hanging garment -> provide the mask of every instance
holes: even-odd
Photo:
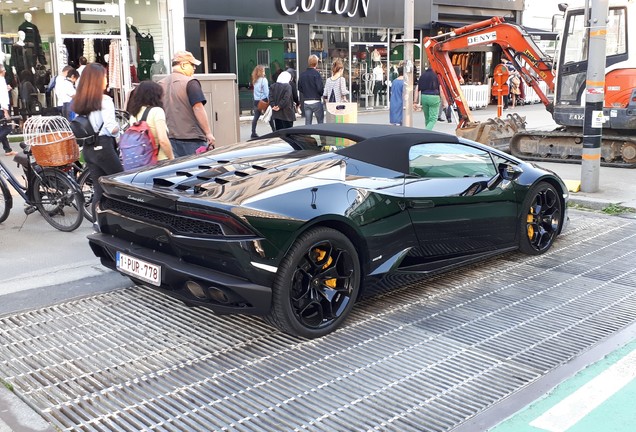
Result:
[[[121,70],[122,66],[120,53],[121,51],[121,45],[119,40],[112,40],[110,44],[109,53],[108,73],[110,87],[116,89],[122,89],[122,83]]]
[[[155,53],[154,44],[154,37],[150,34],[137,34],[136,40],[139,52],[139,60],[152,60]]]
[[[83,55],[87,60],[88,63],[92,63],[96,61],[96,59],[94,47],[94,40],[92,39],[84,39]]]

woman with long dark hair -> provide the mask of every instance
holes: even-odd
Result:
[[[83,154],[93,182],[94,191],[93,206],[97,205],[103,193],[103,189],[98,181],[100,177],[124,171],[117,151],[115,138],[119,132],[119,126],[116,119],[114,103],[111,97],[104,94],[108,83],[106,70],[101,64],[92,63],[87,65],[84,70],[72,103],[72,110],[79,115],[86,115],[99,138],[92,144],[83,146]]]
[[[127,105],[127,110],[131,115],[130,122],[135,122],[140,121],[147,109],[146,121],[156,142],[159,147],[158,160],[173,159],[175,158],[172,147],[168,137],[167,128],[166,117],[162,102],[163,94],[163,88],[158,83],[149,80],[142,81],[132,93]]]

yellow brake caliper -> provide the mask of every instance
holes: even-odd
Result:
[[[317,261],[319,261],[323,260],[326,254],[326,251],[319,249],[315,249],[315,253],[317,254]],[[332,279],[328,279],[323,283],[334,290],[336,287],[336,280],[337,279],[333,278]],[[323,266],[322,269],[325,269],[329,267],[333,261],[333,257],[329,257],[327,261]]]
[[[531,241],[534,237],[535,232],[534,227],[535,216],[534,215],[534,209],[535,208],[531,207],[530,212],[527,216],[527,236]]]

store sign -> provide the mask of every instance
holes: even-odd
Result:
[[[480,35],[469,37],[467,39],[467,45],[487,44],[489,42],[493,41],[497,39],[497,35],[495,31],[492,32]]]
[[[370,0],[279,0],[279,4],[280,8],[285,15],[290,16],[294,15],[300,12],[307,12],[316,11],[322,14],[326,14],[345,15],[349,17],[353,17],[359,13],[361,17],[367,17]]]
[[[110,16],[114,17],[119,15],[119,5],[113,2],[106,2],[102,0],[73,0],[72,3],[74,17],[76,23],[102,24],[107,23],[103,20],[97,19],[87,19],[86,16]],[[62,4],[69,4],[72,2],[63,1]]]

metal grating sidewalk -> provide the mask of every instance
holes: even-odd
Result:
[[[630,220],[576,212],[568,230],[549,254],[537,257],[514,254],[441,276],[360,303],[344,328],[322,339],[311,341],[298,340],[273,330],[257,318],[213,315],[205,310],[187,307],[149,289],[134,287],[65,303],[0,319],[0,377],[14,386],[16,393],[61,430],[98,431],[183,430],[290,431],[447,431],[633,322],[636,316],[636,223]]]

